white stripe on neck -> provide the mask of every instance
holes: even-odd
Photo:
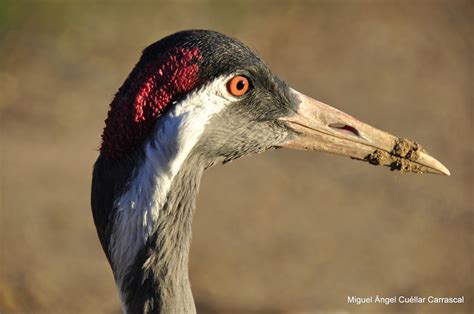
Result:
[[[202,88],[191,94],[179,103],[174,104],[172,109],[158,121],[154,136],[145,145],[145,160],[139,169],[135,169],[136,176],[130,184],[128,189],[116,202],[115,220],[109,248],[109,252],[113,265],[114,274],[118,288],[122,291],[121,286],[128,269],[134,261],[136,255],[151,235],[158,217],[160,208],[164,206],[170,188],[174,178],[192,149],[198,141],[204,131],[207,121],[215,114],[224,109],[227,103],[236,100],[226,91],[226,82],[231,76],[218,78]]]

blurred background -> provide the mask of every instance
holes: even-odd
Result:
[[[197,28],[215,29],[237,38],[257,50],[275,72],[295,88],[393,134],[419,141],[451,170],[453,176],[403,174],[345,158],[319,153],[279,150],[213,168],[204,176],[194,223],[190,275],[198,310],[202,313],[471,313],[473,309],[473,155],[472,142],[474,5],[472,1],[228,1],[184,2],[8,1],[0,1],[0,111],[1,119],[0,313],[120,313],[119,301],[111,272],[96,235],[89,204],[91,169],[97,155],[107,110],[113,96],[138,59],[143,48],[166,35],[182,29]],[[347,305],[347,296],[378,296],[466,296],[464,305]]]

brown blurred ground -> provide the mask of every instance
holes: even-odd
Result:
[[[450,168],[452,177],[392,173],[385,169],[331,155],[280,150],[214,168],[204,177],[195,219],[190,274],[198,309],[202,312],[431,313],[468,313],[473,311],[473,175],[472,158],[473,52],[472,47],[474,10],[472,1],[417,1],[253,2],[249,1],[165,3],[29,2],[0,2],[0,108],[1,120],[0,313],[116,313],[120,311],[112,276],[97,239],[89,208],[89,183],[108,105],[145,46],[178,29],[211,28],[241,39],[259,52],[273,70],[297,89],[348,112],[377,127],[419,141]],[[348,305],[347,295],[465,296],[465,305]]]

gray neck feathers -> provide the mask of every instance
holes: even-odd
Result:
[[[185,162],[173,181],[164,205],[160,210],[153,234],[147,241],[146,245],[139,251],[133,265],[129,269],[124,279],[122,287],[122,301],[128,313],[196,313],[188,275],[188,260],[192,230],[192,219],[201,177],[204,167],[198,158],[190,158]]]
[[[210,165],[209,160],[216,161],[220,154],[206,154],[206,149],[202,150],[202,141],[209,137],[204,135],[209,121],[235,99],[228,94],[226,87],[227,76],[217,78],[174,105],[168,113],[157,121],[153,135],[144,145],[140,161],[133,169],[127,167],[129,176],[126,184],[113,191],[113,206],[110,201],[103,205],[99,196],[94,205],[98,230],[102,234],[101,238],[112,266],[117,285],[120,290],[124,309],[130,313],[194,313],[195,309],[188,277],[188,257],[190,245],[192,217],[202,171]],[[98,179],[95,190],[98,195],[104,195],[102,185]],[[100,208],[114,208],[106,217],[100,213]],[[108,226],[109,221],[113,221],[113,229]]]

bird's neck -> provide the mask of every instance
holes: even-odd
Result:
[[[120,162],[128,175],[125,183],[119,186],[113,178],[123,171],[116,171],[109,164],[103,165],[103,158],[99,158],[95,171],[93,187],[93,210],[97,228],[113,270],[116,282],[122,296],[123,305],[128,312],[150,312],[190,313],[195,312],[188,277],[188,258],[191,234],[192,215],[202,171],[212,163],[208,154],[203,150],[201,141],[208,121],[225,107],[228,99],[224,97],[217,97],[217,102],[209,99],[217,91],[224,95],[226,77],[177,102],[170,111],[156,122],[154,130],[139,152],[132,153],[138,157],[127,164]],[[111,214],[104,214],[103,209]],[[109,197],[113,197],[112,205]]]
[[[132,265],[128,269],[121,283],[122,300],[128,313],[195,313],[195,308],[188,275],[188,261],[191,238],[192,219],[201,176],[205,167],[197,166],[198,160],[187,160],[173,179],[163,205],[159,210],[158,218],[153,226],[153,230],[145,245],[137,254]]]

